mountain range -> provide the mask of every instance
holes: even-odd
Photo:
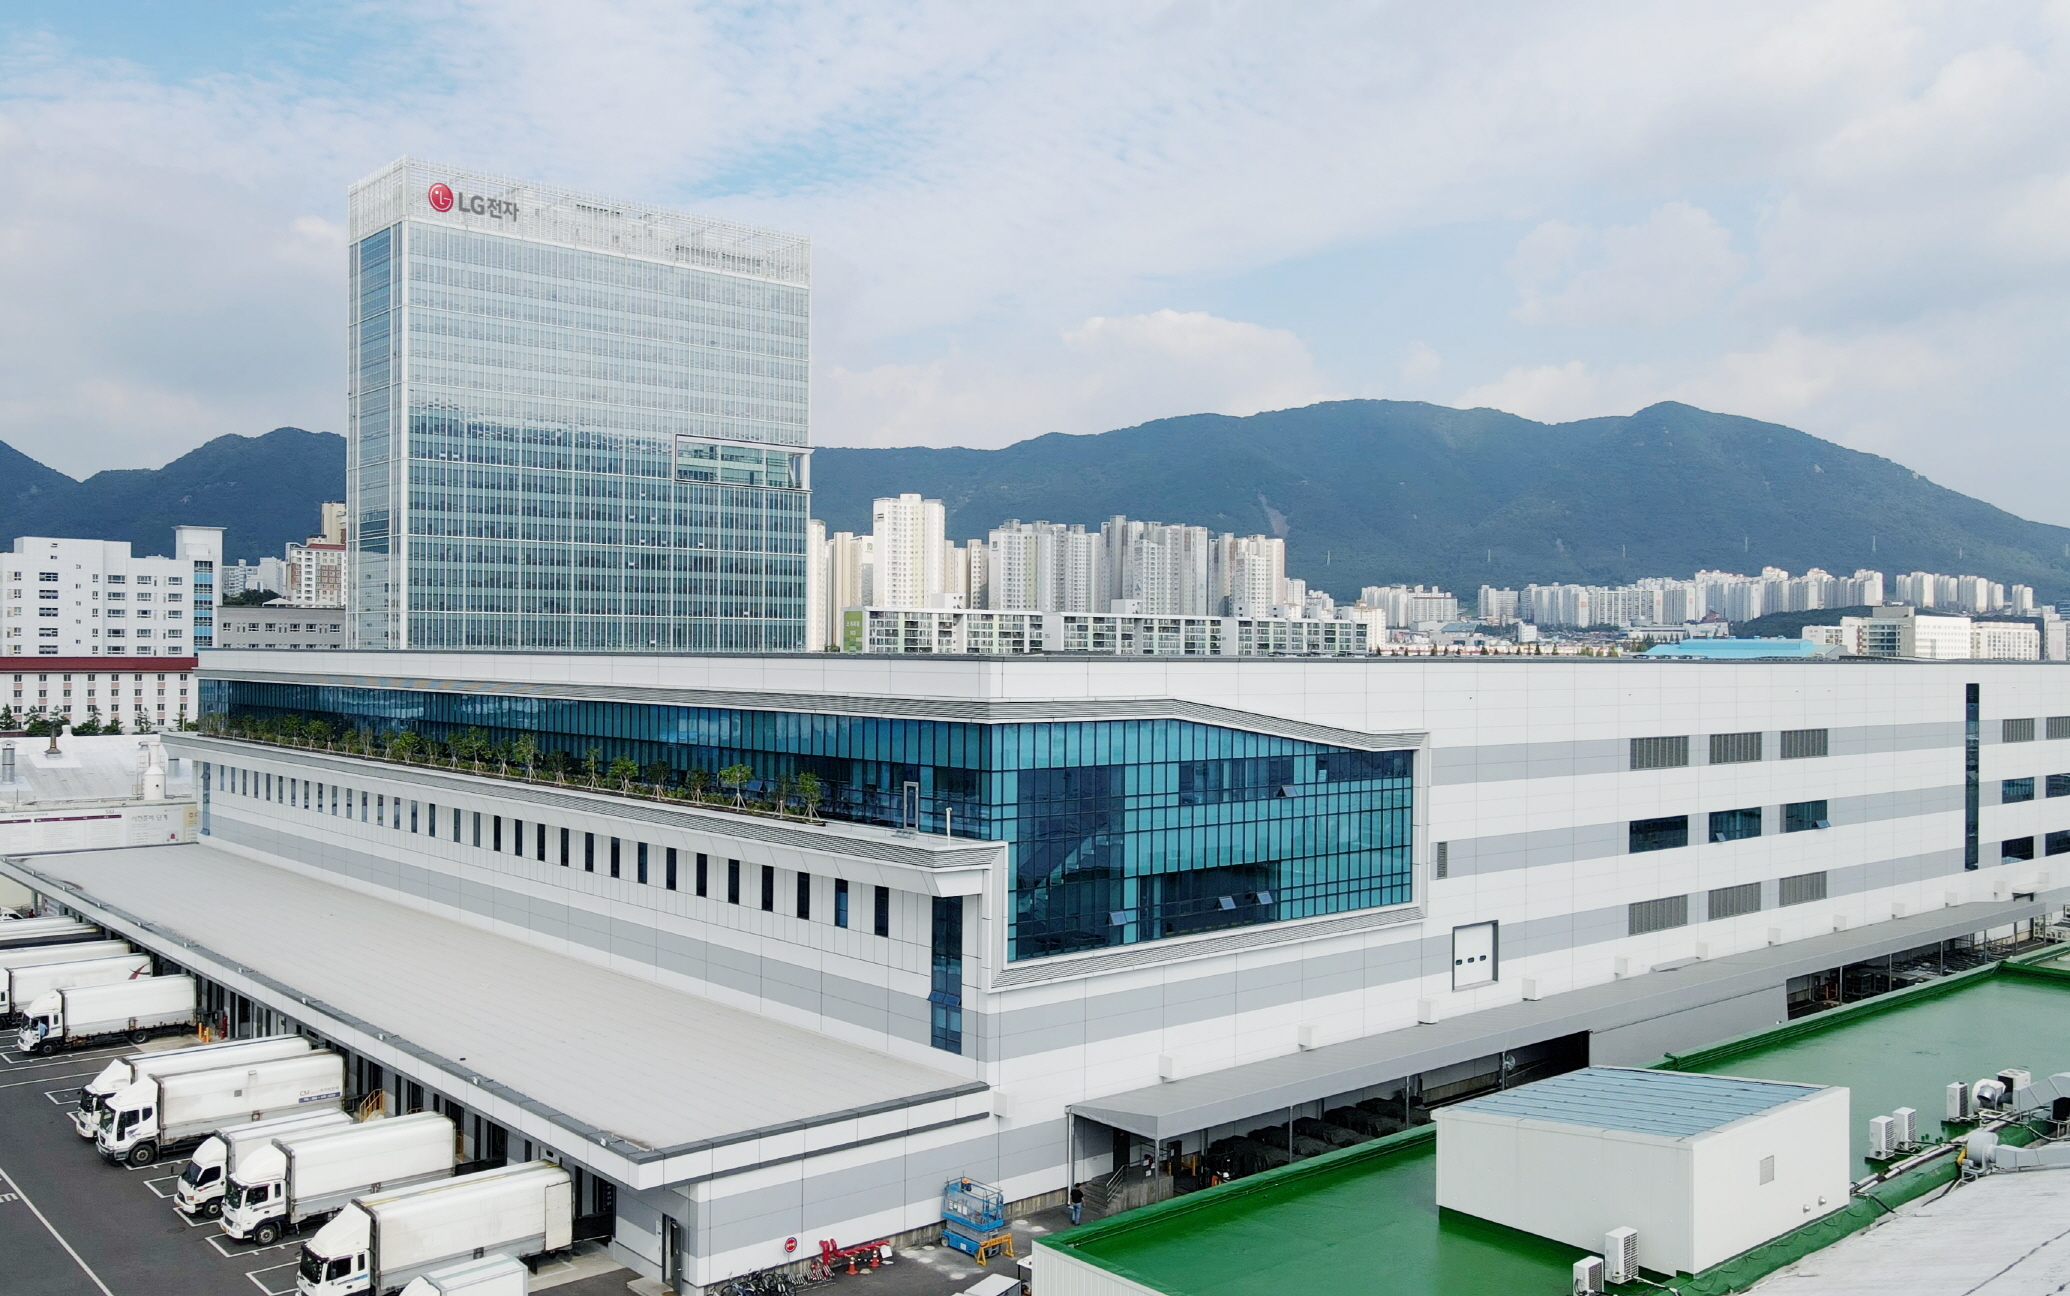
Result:
[[[1097,525],[1112,514],[1285,538],[1289,573],[1345,599],[1365,584],[1439,583],[1469,599],[1481,584],[1610,583],[1710,568],[1755,573],[1762,567],[1973,573],[2033,586],[2045,602],[2070,595],[2070,528],[2032,522],[1929,481],[1903,465],[1783,426],[1664,402],[1628,415],[1548,425],[1490,409],[1461,410],[1421,403],[1353,400],[1237,417],[1201,413],[1094,435],[1046,435],[996,450],[825,447],[814,452],[814,512],[831,530],[868,531],[872,498],[909,491],[944,500],[951,539],[977,537],[1009,518]],[[259,437],[222,436],[160,469],[102,472],[80,483],[0,444],[0,536],[43,534],[132,540],[140,552],[164,552],[175,522],[224,525],[229,558],[275,555],[316,527],[318,501],[343,498],[344,440],[335,435],[282,427]]]

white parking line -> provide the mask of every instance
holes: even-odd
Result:
[[[86,1072],[71,1072],[66,1074],[37,1076],[25,1079],[0,1082],[0,1089],[8,1089],[40,1084],[47,1085],[53,1082],[90,1076],[96,1073]],[[82,1086],[73,1086],[71,1092],[76,1096]]]
[[[123,1168],[130,1172],[170,1172],[175,1179],[183,1171],[187,1162],[187,1158],[180,1158],[176,1160],[164,1160],[141,1166],[123,1163]]]
[[[298,1248],[301,1244],[301,1238],[295,1238],[265,1247],[251,1247],[238,1242],[219,1232],[206,1240],[208,1244],[226,1259],[241,1259],[279,1251],[289,1247]]]
[[[80,1091],[77,1087],[44,1091],[44,1096],[54,1104],[62,1106],[76,1108],[78,1096]]]
[[[251,1271],[245,1275],[267,1296],[285,1296],[296,1289],[296,1270],[299,1262],[292,1262]],[[270,1278],[265,1278],[261,1275],[274,1275]]]
[[[112,1292],[28,1196],[22,1192],[20,1186],[4,1169],[0,1169],[0,1181],[4,1181],[23,1204],[28,1206],[45,1228],[105,1296],[115,1296]]]
[[[175,1173],[147,1180],[144,1185],[160,1199],[171,1199],[175,1191],[175,1185],[179,1182],[180,1174]]]

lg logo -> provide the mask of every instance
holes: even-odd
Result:
[[[519,214],[519,205],[512,201],[458,193],[443,182],[435,182],[429,188],[426,195],[429,205],[437,212],[444,213],[457,210],[463,213],[486,216],[498,220],[516,220]]]

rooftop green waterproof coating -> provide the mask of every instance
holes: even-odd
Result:
[[[1435,1141],[1427,1127],[1183,1197],[1040,1241],[1169,1296],[1282,1296],[1308,1292],[1416,1296],[1559,1296],[1569,1290],[1571,1264],[1585,1252],[1435,1207]],[[1866,1120],[1904,1105],[1918,1109],[1922,1136],[1937,1134],[1945,1086],[2018,1066],[2040,1077],[2070,1068],[2070,975],[2001,966],[1825,1013],[1667,1063],[1663,1068],[1850,1088],[1849,1126],[1857,1159],[1866,1151]]]

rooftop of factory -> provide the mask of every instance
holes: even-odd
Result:
[[[8,857],[0,869],[116,931],[207,972],[213,963],[271,984],[314,1010],[388,1042],[406,1042],[436,1067],[596,1141],[599,1132],[630,1145],[633,1159],[787,1131],[848,1130],[874,1112],[897,1125],[904,1109],[985,1088],[977,1082],[505,936],[201,843]]]
[[[158,735],[103,735],[82,737],[68,734],[59,739],[57,754],[50,754],[47,737],[13,737],[0,740],[14,745],[13,779],[5,779],[5,766],[0,764],[0,813],[55,805],[129,801],[141,798],[145,748],[160,744]],[[167,799],[184,800],[193,796],[193,767],[191,761],[165,762]]]
[[[1435,1127],[1427,1125],[1100,1221],[1040,1243],[1165,1296],[1277,1296],[1300,1291],[1354,1291],[1382,1296],[1557,1295],[1570,1290],[1573,1263],[1590,1253],[1435,1206]],[[1908,1105],[1923,1114],[1925,1137],[1937,1137],[1932,1117],[1943,1111],[1945,1086],[2021,1066],[2039,1077],[2070,1069],[2070,958],[2056,947],[2040,957],[2005,962],[1797,1020],[1656,1065],[1662,1071],[1850,1088],[1853,1175],[1870,1176],[1868,1117]],[[1953,1157],[1942,1157],[1831,1214],[1702,1274],[1672,1280],[1683,1296],[1743,1290],[1762,1275],[1837,1242],[1954,1174]]]
[[[1593,1066],[1547,1078],[1517,1089],[1494,1093],[1459,1104],[1459,1109],[1492,1115],[1683,1139],[1714,1130],[1819,1092],[1819,1086],[1740,1077],[1635,1068]]]

